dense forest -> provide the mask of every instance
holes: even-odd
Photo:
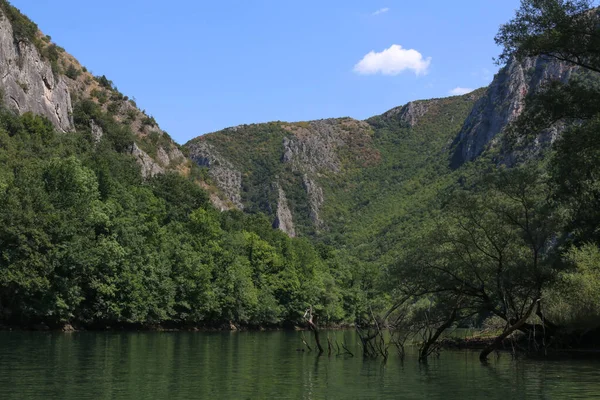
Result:
[[[539,133],[558,125],[562,131],[549,151],[511,166],[496,162],[493,150],[461,170],[455,185],[442,195],[441,207],[412,234],[399,258],[386,269],[388,290],[396,295],[398,330],[415,329],[423,333],[421,357],[426,358],[442,332],[460,321],[487,316],[487,321],[499,335],[480,353],[483,360],[508,337],[518,333],[535,349],[598,343],[600,320],[600,292],[599,191],[600,165],[598,141],[598,80],[600,47],[599,12],[590,1],[524,0],[515,18],[501,27],[495,41],[504,48],[500,62],[536,56],[559,60],[578,69],[568,82],[553,81],[527,97],[524,111],[502,136],[503,145],[515,149],[533,145]]]
[[[348,311],[354,302],[350,272],[332,247],[314,245],[307,239],[292,239],[272,227],[270,221],[260,214],[245,214],[239,211],[219,212],[210,205],[206,192],[192,180],[175,173],[162,174],[144,181],[135,160],[122,150],[134,143],[130,132],[101,111],[95,103],[88,101],[75,105],[76,133],[58,133],[48,121],[30,113],[19,116],[4,109],[0,114],[0,260],[0,307],[3,321],[18,324],[47,324],[55,327],[68,322],[88,327],[127,326],[149,326],[172,323],[181,326],[218,326],[229,322],[254,326],[273,326],[299,321],[308,304],[313,304],[325,320],[336,322],[348,319]],[[90,117],[103,127],[104,135],[98,143],[94,140],[89,127]]]
[[[323,183],[328,198],[320,218],[327,220],[327,229],[315,229],[305,192],[297,189],[306,178],[293,166],[281,167],[279,145],[291,129],[310,131],[315,124],[253,126],[205,139],[232,154],[245,169],[244,198],[251,205],[244,210],[218,210],[211,202],[206,182],[211,183],[205,166],[192,164],[188,173],[172,171],[145,177],[130,151],[138,139],[127,122],[120,119],[98,98],[73,97],[74,132],[60,132],[44,117],[30,113],[19,115],[3,104],[0,113],[0,322],[8,325],[61,327],[67,324],[82,328],[137,327],[278,327],[304,324],[309,308],[320,326],[354,324],[360,333],[365,354],[386,357],[391,343],[402,349],[407,338],[418,336],[422,360],[436,350],[444,331],[457,326],[488,327],[495,336],[481,354],[483,360],[509,337],[525,337],[534,349],[599,343],[600,321],[600,144],[596,137],[600,126],[600,14],[589,0],[523,0],[517,15],[500,29],[495,41],[504,48],[499,63],[536,57],[559,61],[576,69],[571,80],[551,82],[526,98],[524,111],[496,140],[496,144],[475,160],[452,166],[453,138],[484,89],[466,96],[437,100],[421,123],[414,127],[385,116],[374,117],[362,125],[339,119],[354,140],[335,167],[343,172]],[[281,185],[288,194],[292,209],[300,210],[299,237],[292,238],[273,227],[270,204],[262,200],[264,190],[274,195],[271,173],[283,178]],[[549,148],[509,164],[497,154],[535,147],[540,135],[552,128],[560,132]],[[1,10],[8,16],[21,40],[38,40],[34,25],[4,1]],[[104,133],[99,139],[92,131],[99,125]],[[144,142],[148,153],[152,153],[152,140]],[[382,334],[383,326],[391,331],[391,338]]]

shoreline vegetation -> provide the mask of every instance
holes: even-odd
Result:
[[[277,332],[283,331],[294,332],[311,332],[311,328],[306,326],[235,326],[231,322],[218,326],[109,326],[89,328],[75,327],[69,324],[58,327],[50,327],[44,324],[28,326],[14,326],[0,325],[0,332],[15,332],[62,333],[66,334],[77,333],[175,333],[183,332],[194,333]],[[542,360],[555,359],[588,359],[600,356],[600,346],[596,344],[582,343],[577,347],[556,348],[552,347],[542,347],[538,344],[533,346],[523,335],[516,335],[517,337],[505,339],[495,350],[495,358],[504,355],[509,355],[514,358],[519,357]],[[460,334],[453,333],[439,340],[437,349],[431,354],[438,357],[444,351],[480,351],[492,345],[501,331],[491,332],[487,330],[482,330],[462,328]],[[323,327],[324,332],[335,332],[354,331],[355,327],[350,323]],[[413,341],[409,340],[404,344],[406,348],[411,347],[418,350],[422,344],[416,336]],[[313,348],[298,347],[289,351],[314,352]],[[307,339],[303,335],[298,344]],[[403,359],[406,354],[398,354]]]

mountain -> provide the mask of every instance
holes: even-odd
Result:
[[[576,70],[574,66],[556,61],[550,61],[540,57],[525,59],[522,63],[513,60],[498,73],[486,91],[485,95],[475,104],[454,142],[451,160],[451,166],[456,169],[467,162],[474,160],[478,157],[494,143],[498,144],[501,134],[508,125],[517,119],[524,109],[527,96],[536,93],[551,81],[567,82]],[[548,144],[556,139],[556,131],[539,135],[537,139],[538,148],[547,148],[544,143]],[[502,158],[509,159],[514,158],[515,154],[503,154]]]
[[[338,244],[347,242],[359,246],[391,229],[401,221],[428,208],[437,191],[454,181],[462,166],[492,151],[498,163],[515,163],[525,155],[523,149],[512,148],[502,139],[504,130],[522,112],[528,95],[537,91],[552,80],[568,81],[574,69],[562,63],[538,59],[528,59],[522,62],[512,61],[497,74],[489,86],[462,96],[411,102],[364,121],[345,118],[293,123],[279,122],[238,126],[195,138],[184,146],[192,160],[207,171],[213,181],[236,207],[251,212],[262,212],[271,216],[274,226],[291,235],[307,235],[333,241]],[[557,130],[540,135],[528,149],[528,156],[542,153],[557,136]]]
[[[197,176],[199,184],[210,192],[213,205],[222,210],[237,208],[251,213],[262,212],[272,217],[273,225],[292,236],[325,234],[349,219],[360,219],[357,215],[370,215],[374,224],[395,217],[394,207],[381,203],[389,203],[427,169],[439,175],[475,159],[500,140],[503,129],[521,113],[527,95],[553,79],[568,80],[573,70],[564,64],[531,58],[521,63],[513,61],[498,73],[489,87],[458,97],[411,102],[364,121],[345,118],[293,123],[275,122],[240,126],[201,136],[180,148],[147,112],[138,109],[134,101],[123,95],[106,76],[93,76],[70,55],[38,30],[36,25],[4,0],[0,5],[4,17],[0,20],[1,94],[4,104],[20,113],[31,112],[45,116],[62,132],[85,129],[99,141],[106,129],[106,118],[95,117],[96,111],[81,110],[91,105],[134,135],[126,150],[138,161],[145,178],[169,171]],[[553,140],[557,132],[540,136],[538,149]],[[516,157],[510,150],[499,157],[506,161]],[[206,172],[192,173],[196,166]]]
[[[181,151],[179,146],[159,126],[153,118],[138,108],[133,100],[119,92],[112,82],[104,76],[94,76],[72,56],[39,31],[37,25],[9,4],[6,0],[1,0],[0,5],[0,50],[1,98],[6,106],[15,110],[19,113],[31,112],[47,117],[60,132],[70,132],[76,129],[87,129],[98,141],[102,136],[107,120],[93,117],[77,119],[78,113],[84,107],[88,107],[91,101],[97,109],[96,113],[105,113],[116,123],[123,126],[134,135],[134,141],[129,146],[129,152],[138,160],[143,175],[147,177],[172,170],[177,170],[185,174],[189,172],[191,165]]]
[[[36,25],[3,0],[0,4],[4,17],[0,20],[1,94],[4,104],[20,113],[31,112],[45,116],[62,132],[85,131],[98,142],[108,129],[116,130],[124,151],[132,155],[146,178],[170,171],[193,177],[200,186],[209,192],[212,203],[220,210],[237,209],[250,213],[260,212],[269,215],[273,226],[292,236],[311,236],[339,243],[362,243],[365,236],[377,236],[410,212],[418,214],[417,209],[435,197],[434,192],[450,182],[452,172],[495,148],[497,162],[511,164],[523,158],[523,152],[507,146],[502,140],[504,128],[520,114],[529,93],[535,92],[551,80],[568,80],[574,69],[565,64],[538,59],[528,59],[523,62],[512,61],[497,74],[490,86],[462,96],[411,102],[364,121],[346,118],[290,123],[281,121],[240,126],[197,137],[182,147],[175,143],[146,112],[138,109],[134,101],[121,93],[108,78],[91,74],[64,50],[39,31]],[[538,153],[556,138],[557,130],[540,135],[527,154]]]
[[[94,76],[5,0],[0,2],[0,199],[6,206],[0,213],[0,320],[61,323],[72,321],[91,326],[117,324],[247,324],[255,326],[297,323],[309,306],[326,322],[352,322],[372,297],[385,296],[378,281],[387,267],[397,262],[412,234],[442,208],[446,193],[496,165],[513,166],[529,159],[542,157],[562,131],[560,126],[552,127],[529,142],[515,144],[506,139],[506,128],[523,112],[530,94],[538,92],[551,80],[568,81],[576,71],[565,64],[537,58],[511,62],[499,72],[489,86],[461,96],[415,101],[362,121],[347,117],[303,122],[274,122],[239,126],[200,136],[181,146],[105,76]]]

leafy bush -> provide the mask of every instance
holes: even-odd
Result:
[[[75,80],[81,75],[82,71],[80,70],[72,64],[66,69],[65,74],[69,79]]]
[[[113,82],[108,79],[105,75],[101,75],[103,76],[96,76],[95,78],[99,85],[104,88],[107,89],[112,90],[113,88]]]

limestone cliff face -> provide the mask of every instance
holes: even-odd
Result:
[[[275,188],[278,194],[276,217],[273,226],[279,229],[284,232],[291,237],[295,237],[296,235],[293,219],[292,213],[288,205],[288,201],[285,193],[279,184],[275,184]]]
[[[359,121],[349,118],[328,119],[299,124],[284,124],[283,128],[291,134],[285,136],[282,141],[283,153],[282,162],[289,165],[293,171],[302,174],[302,184],[308,200],[309,212],[310,219],[317,231],[326,227],[320,215],[321,209],[325,201],[322,187],[318,183],[320,174],[339,174],[344,168],[344,161],[341,154],[347,153],[351,155],[347,161],[351,164],[345,167],[352,167],[352,165],[365,165],[378,160],[379,154],[369,146],[372,132],[370,125],[363,121]],[[355,150],[362,148],[364,152]]]
[[[380,157],[379,153],[372,144],[372,127],[366,122],[345,118],[295,123],[277,122],[236,127],[200,137],[186,144],[190,157],[197,165],[208,168],[209,175],[219,188],[237,208],[271,214],[274,226],[292,236],[299,234],[298,224],[303,225],[303,231],[317,232],[327,228],[320,214],[327,198],[321,184],[323,180],[354,168],[359,168],[377,163]]]
[[[242,179],[240,171],[237,170],[231,162],[226,159],[210,144],[203,141],[198,141],[188,145],[190,159],[200,166],[208,167],[210,175],[227,198],[230,201],[241,210],[245,209],[241,197],[241,191]]]
[[[513,121],[522,113],[527,95],[539,89],[546,83],[553,80],[568,81],[573,71],[573,67],[557,61],[550,61],[540,58],[531,58],[520,62],[513,60],[496,75],[487,92],[475,105],[471,113],[465,122],[461,131],[455,140],[451,164],[455,169],[464,163],[475,159],[490,146],[507,125]]]
[[[45,116],[59,131],[66,132],[75,130],[73,118],[73,101],[91,100],[96,102],[106,111],[110,110],[116,121],[129,125],[132,132],[137,135],[136,141],[129,149],[140,165],[143,177],[150,177],[168,170],[177,170],[185,174],[187,159],[176,144],[159,127],[153,119],[138,109],[135,104],[117,91],[112,85],[104,86],[70,55],[50,42],[50,38],[38,31],[33,37],[15,33],[15,28],[11,22],[19,12],[4,2],[0,7],[0,98],[6,106],[21,114],[29,112]],[[94,144],[99,143],[105,133],[97,121],[89,120],[89,128]],[[41,55],[53,47],[54,64]],[[24,18],[17,18],[19,24],[27,23],[27,29],[35,29],[35,24]],[[148,143],[149,136],[161,138],[158,144]],[[151,156],[141,148],[155,148]],[[67,70],[77,71],[73,74],[65,74]]]
[[[389,119],[395,118],[400,120],[412,127],[418,124],[419,120],[426,114],[428,110],[438,102],[438,100],[434,99],[433,100],[413,101],[406,104],[406,105],[394,108],[382,114],[382,118]]]
[[[155,176],[155,175],[164,173],[166,171],[160,165],[145,152],[139,148],[139,146],[134,142],[131,147],[130,150],[131,155],[136,159],[141,168],[142,176],[146,178]]]
[[[349,118],[321,120],[298,124],[285,124],[281,125],[289,134],[282,140],[283,154],[282,161],[291,165],[293,169],[308,173],[314,173],[321,170],[329,171],[335,173],[340,172],[343,164],[339,153],[344,149],[348,149],[354,144],[362,144],[370,139],[371,129],[367,123]]]
[[[2,89],[2,98],[5,104],[20,113],[31,112],[45,116],[60,130],[64,132],[73,130],[71,97],[64,76],[58,76],[53,73],[50,63],[42,59],[38,51],[34,45],[25,41],[17,41],[14,36],[12,25],[6,16],[0,10],[0,85]]]
[[[318,230],[323,229],[324,223],[320,216],[320,210],[323,205],[324,201],[323,189],[306,173],[303,177],[303,184],[305,189],[308,196],[308,200],[310,209],[310,217],[315,226]]]

